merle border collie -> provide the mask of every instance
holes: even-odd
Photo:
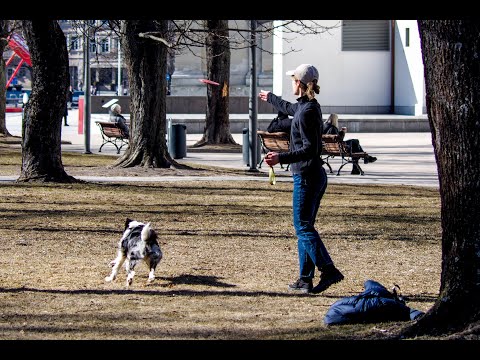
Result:
[[[125,267],[127,274],[126,287],[132,284],[135,273],[134,269],[138,262],[145,261],[149,269],[148,283],[152,282],[155,278],[155,270],[163,256],[160,246],[157,239],[158,237],[154,229],[152,229],[150,223],[143,223],[126,218],[125,227],[123,235],[118,244],[117,257],[109,263],[112,268],[111,274],[105,278],[105,282],[110,282],[116,279],[120,267],[125,263]]]

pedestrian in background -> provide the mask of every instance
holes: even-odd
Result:
[[[67,92],[65,104],[64,117],[63,115],[64,121],[64,126],[69,126],[68,121],[68,111],[71,106],[73,99],[73,93],[71,85],[67,91]]]
[[[347,131],[346,127],[342,127],[339,131],[338,118],[338,114],[332,113],[329,117],[324,123],[324,134],[336,135],[341,134],[343,139]],[[377,157],[372,156],[365,151],[360,144],[359,139],[345,139],[344,142],[346,146],[347,150],[353,153],[359,153],[364,152],[368,154],[364,158],[364,164],[372,163],[377,161]],[[358,166],[353,166],[351,173],[353,175],[357,175],[361,174]],[[353,159],[354,164],[358,164],[358,157]]]
[[[125,118],[124,117],[121,113],[121,107],[119,104],[115,104],[111,106],[110,111],[110,121],[114,122],[119,125],[120,128],[128,138],[129,136],[129,128]]]

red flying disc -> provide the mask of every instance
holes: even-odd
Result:
[[[199,79],[200,82],[207,84],[215,85],[219,86],[220,84],[211,80],[205,79]]]

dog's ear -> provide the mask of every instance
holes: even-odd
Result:
[[[131,219],[127,217],[125,223],[125,228],[126,230],[129,226],[130,222],[134,221],[132,220]]]

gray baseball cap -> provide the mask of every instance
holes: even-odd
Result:
[[[291,70],[286,72],[286,75],[293,76],[297,79],[301,81],[302,83],[307,84],[315,79],[318,81],[319,75],[318,71],[313,65],[309,64],[300,64],[295,70]]]

